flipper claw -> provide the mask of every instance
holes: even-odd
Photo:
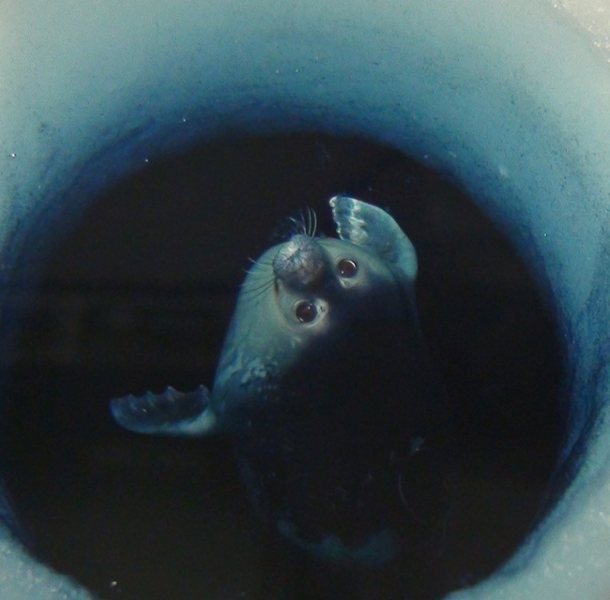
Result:
[[[186,436],[202,436],[212,432],[216,424],[216,419],[213,413],[208,408],[210,395],[208,389],[202,385],[192,392],[182,393],[169,386],[162,394],[154,394],[149,391],[141,396],[129,395],[113,399],[110,404],[111,412],[114,418],[122,427],[137,433]]]

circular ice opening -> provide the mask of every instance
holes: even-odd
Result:
[[[210,381],[244,268],[269,245],[281,219],[307,205],[317,211],[320,231],[332,234],[326,202],[333,194],[346,193],[388,209],[414,243],[420,262],[416,294],[427,344],[451,406],[446,443],[447,465],[438,473],[448,496],[438,515],[443,527],[432,536],[427,555],[402,585],[406,594],[420,591],[430,599],[481,580],[509,558],[542,515],[563,437],[564,419],[560,412],[561,352],[550,313],[517,251],[458,185],[394,148],[360,137],[335,137],[324,134],[297,134],[217,139],[164,162],[147,163],[134,177],[112,183],[89,207],[51,255],[35,259],[45,261],[35,291],[16,285],[10,301],[16,311],[27,302],[20,333],[8,356],[6,430],[3,436],[4,472],[21,519],[37,554],[54,568],[72,575],[103,598],[205,597],[218,598],[297,598],[305,576],[322,595],[328,579],[297,567],[298,553],[286,558],[276,539],[253,513],[232,460],[230,444],[223,440],[185,440],[138,437],[120,430],[108,415],[109,398],[172,385],[186,390]],[[361,597],[379,598],[384,588],[377,583]]]

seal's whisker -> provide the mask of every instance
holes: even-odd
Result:
[[[259,260],[258,262],[248,269],[241,268],[248,275],[247,279],[252,280],[259,280],[264,279],[273,278],[273,265],[272,261],[267,264],[261,264]],[[265,269],[260,269],[260,266],[268,267]],[[246,279],[242,284],[243,286],[246,282]]]
[[[317,215],[314,209],[308,207],[309,212],[310,216],[310,237],[315,237],[317,232]]]
[[[242,282],[241,286],[242,288],[247,285],[247,283],[252,281],[256,283],[264,280],[266,282],[273,280],[274,276],[272,273],[266,272],[258,272],[250,270],[246,270],[247,275],[248,275],[246,279]]]
[[[247,257],[247,260],[254,264],[271,264],[273,260],[271,257],[267,257],[263,259],[263,257],[259,257],[258,259],[254,259],[250,257]]]
[[[248,277],[253,278],[257,278],[263,276],[267,276],[265,275],[267,274],[258,272],[255,269],[256,264],[257,266],[257,261],[253,261],[253,265],[251,267],[247,268],[242,267],[241,269]]]
[[[253,286],[254,287],[246,286],[249,282],[248,280],[244,281],[241,285],[241,289],[244,294],[249,294],[257,292],[266,288],[273,284],[274,278],[272,277],[271,279],[267,279],[264,283]]]
[[[301,208],[300,213],[301,213],[302,229],[302,233],[307,236],[309,236],[309,226],[308,207],[305,207],[305,209]]]
[[[248,280],[243,282],[240,287],[241,291],[247,294],[258,291],[258,290],[263,288],[273,282],[273,279],[269,280],[270,279],[259,279],[257,280]]]
[[[272,287],[274,283],[273,279],[264,284],[255,288],[251,289],[246,289],[242,290],[242,296],[246,299],[250,301],[255,299],[259,297]]]
[[[256,272],[251,269],[247,269],[242,267],[242,271],[247,275],[247,279],[254,281],[255,280],[260,280],[264,279],[266,280],[269,276],[269,274],[265,272]],[[241,288],[247,283],[245,279],[240,285]]]
[[[313,237],[312,233],[313,229],[313,225],[312,210],[310,206],[306,206],[304,211],[305,233],[308,237]]]
[[[255,293],[247,293],[243,295],[242,301],[247,303],[255,300],[267,292],[268,288],[265,288]]]
[[[295,228],[296,233],[303,234],[304,234],[304,224],[302,216],[301,212],[299,218],[293,217],[289,217],[289,220],[292,222],[296,229]]]
[[[302,220],[303,228],[303,234],[309,237],[310,235],[309,230],[310,232],[310,226],[309,207],[306,207],[301,209]]]
[[[247,273],[249,277],[254,278],[268,277],[268,273],[263,271],[257,270],[253,266],[247,269],[243,268],[242,269],[243,271]]]
[[[310,222],[309,207],[304,207],[306,208],[301,208],[302,228],[302,233],[310,238],[309,230],[310,232]]]

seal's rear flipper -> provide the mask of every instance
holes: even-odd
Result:
[[[150,392],[138,397],[131,395],[113,399],[110,404],[111,412],[114,418],[122,427],[137,433],[161,435],[192,436],[204,436],[215,431],[217,422],[214,414],[209,408],[210,393],[205,386],[199,386],[195,391],[187,393],[181,393],[170,387],[160,394],[154,394]]]

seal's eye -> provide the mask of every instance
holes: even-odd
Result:
[[[357,274],[358,268],[357,264],[353,261],[349,259],[341,259],[337,264],[337,270],[340,276],[346,278],[352,278]]]
[[[308,301],[301,301],[296,305],[295,310],[295,314],[298,320],[302,323],[309,323],[313,321],[316,317],[318,312],[316,306],[312,302]]]

